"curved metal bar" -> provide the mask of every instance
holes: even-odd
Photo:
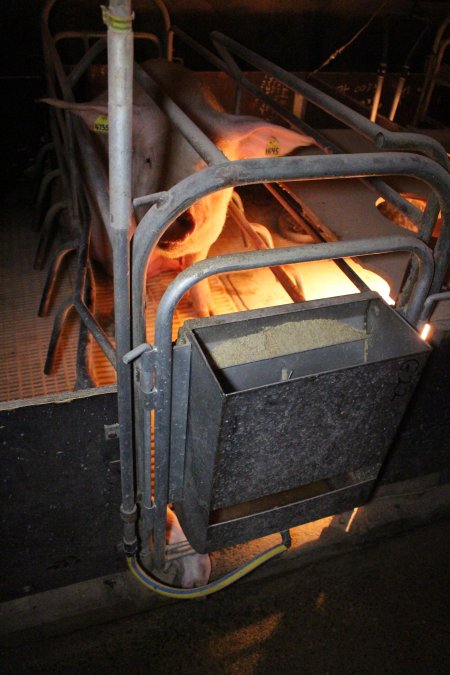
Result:
[[[319,90],[313,86],[272,63],[268,60],[243,46],[220,32],[215,31],[211,35],[212,41],[223,58],[227,60],[228,50],[237,55],[252,65],[271,74],[293,90],[298,92],[314,104],[376,144],[381,149],[411,150],[417,152],[422,152],[448,170],[449,166],[449,160],[446,152],[442,145],[434,139],[422,134],[407,132],[394,132],[387,130]],[[432,194],[421,220],[421,230],[425,232],[424,236],[428,241],[439,212],[438,203]]]
[[[68,86],[72,88],[76,85],[81,77],[94,60],[98,56],[104,51],[105,51],[107,46],[106,39],[106,35],[103,35],[89,48],[67,77]]]
[[[185,179],[168,191],[168,199],[152,207],[141,221],[133,237],[133,271],[132,275],[133,329],[133,347],[145,342],[144,304],[145,300],[145,276],[148,259],[160,237],[177,217],[199,199],[215,191],[228,187],[262,182],[295,180],[295,181],[389,175],[410,175],[421,179],[437,192],[443,216],[443,227],[435,250],[436,268],[431,292],[439,291],[448,263],[450,240],[450,177],[444,169],[425,157],[401,153],[355,154],[354,155],[301,157],[291,157],[236,161],[208,168]]]
[[[239,88],[244,88],[271,107],[277,114],[294,128],[312,137],[323,151],[327,154],[342,154],[342,149],[328,139],[319,131],[310,126],[260,89],[257,85],[251,82],[239,69],[234,59],[226,58],[227,53],[222,53],[223,59],[217,56],[177,27],[172,26],[173,33],[211,64],[227,73],[234,80]],[[391,187],[379,179],[368,179],[363,182],[371,189],[382,196],[421,229],[424,218],[423,213],[404,198]],[[431,234],[432,227],[426,225]],[[422,236],[423,241],[427,238]],[[428,224],[428,214],[426,221]],[[433,217],[433,212],[430,217]]]
[[[411,322],[416,321],[432,280],[434,264],[430,249],[420,240],[404,235],[397,237],[387,237],[352,241],[327,243],[225,255],[197,262],[179,274],[165,292],[159,304],[155,322],[156,366],[155,443],[155,465],[158,471],[155,483],[155,505],[156,509],[155,532],[155,554],[157,566],[162,564],[165,536],[165,511],[168,495],[169,457],[172,384],[172,325],[175,308],[184,293],[201,280],[215,274],[282,264],[287,264],[398,251],[410,251],[417,257],[421,274],[409,307],[408,318]]]
[[[63,200],[63,201],[54,202],[47,212],[41,229],[41,233],[38,244],[33,264],[34,269],[39,270],[43,268],[46,255],[48,251],[50,241],[56,222],[56,218],[60,213],[68,208],[67,201]]]
[[[421,328],[430,318],[435,306],[438,302],[446,300],[450,300],[450,290],[445,292],[435,293],[428,296],[425,301],[419,320],[419,328]]]
[[[300,93],[313,103],[352,128],[356,129],[365,137],[375,142],[380,133],[383,138],[384,147],[393,147],[405,149],[412,146],[416,151],[421,150],[444,167],[448,169],[449,160],[443,146],[435,140],[420,134],[404,132],[391,132],[372,122],[359,113],[353,110],[278,66],[216,30],[210,36],[215,45],[222,45],[255,67],[268,72],[295,91]]]
[[[384,237],[296,246],[283,248],[222,255],[200,261],[183,270],[167,288],[158,306],[155,323],[155,345],[160,355],[166,347],[171,347],[171,338],[173,313],[177,304],[181,298],[190,288],[203,279],[215,274],[280,265],[315,261],[325,259],[331,260],[349,257],[396,252],[411,252],[418,258],[422,274],[419,280],[405,316],[411,323],[415,322],[422,307],[432,281],[434,266],[431,250],[422,242],[407,235]]]
[[[210,167],[189,177],[169,190],[166,199],[154,205],[140,222],[133,238],[132,304],[133,310],[133,347],[145,342],[145,327],[144,314],[146,269],[149,256],[163,233],[178,216],[200,198],[226,187],[261,182],[356,177],[392,174],[413,175],[424,180],[438,193],[444,220],[440,240],[448,241],[450,237],[450,178],[445,170],[434,162],[424,157],[401,153],[380,153],[337,156],[291,157],[236,161]],[[323,257],[340,257],[344,255],[361,255],[390,250],[413,250],[421,260],[425,272],[421,286],[417,287],[407,309],[409,321],[416,321],[431,280],[433,266],[431,252],[422,241],[410,235],[392,240],[362,240],[358,242],[337,242],[322,244],[299,248],[263,251],[204,261],[192,267],[177,278],[186,287],[176,286],[181,293],[195,282],[215,272],[234,269],[253,263],[257,266],[280,264]],[[164,562],[165,517],[168,483],[168,453],[171,395],[171,331],[166,308],[160,302],[156,328],[155,465],[158,477],[155,483],[155,563],[160,566]],[[142,445],[143,435],[137,438],[137,455],[142,455],[150,450]],[[439,274],[443,275],[441,262]]]
[[[157,6],[161,13],[164,22],[165,32],[165,37],[166,41],[165,48],[166,53],[165,55],[168,61],[172,61],[173,57],[173,35],[171,29],[171,21],[169,12],[166,6],[162,0],[153,0],[153,3]]]

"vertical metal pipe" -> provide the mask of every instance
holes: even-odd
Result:
[[[377,116],[385,77],[387,65],[383,63],[379,66],[377,81],[377,85],[373,100],[370,118],[370,122],[375,122]]]
[[[391,108],[389,115],[389,120],[392,121],[394,120],[401,97],[403,93],[404,88],[409,72],[409,68],[406,64],[402,70],[400,77],[398,81]]]
[[[130,368],[122,362],[122,356],[130,350],[131,341],[129,229],[132,215],[131,198],[132,109],[133,83],[133,40],[131,10],[131,0],[110,0],[109,9],[104,12],[104,20],[108,27],[107,37],[108,47],[108,92],[109,146],[110,228],[113,251],[114,293],[119,432],[122,496],[121,514],[124,522],[123,538],[125,551],[130,554],[136,552],[137,544],[135,523],[136,517],[132,412],[132,384]]]

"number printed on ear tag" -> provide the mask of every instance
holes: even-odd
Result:
[[[108,122],[108,116],[102,114],[97,117],[94,123],[93,129],[96,133],[107,134],[108,134],[109,127]]]
[[[271,137],[267,142],[265,151],[265,155],[268,156],[278,156],[280,153],[280,146],[279,142],[275,137]]]

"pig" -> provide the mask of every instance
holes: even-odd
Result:
[[[144,62],[142,67],[218,147],[228,160],[286,155],[296,148],[314,144],[313,138],[254,117],[226,114],[209,89],[202,85],[193,73],[179,64],[159,59]],[[136,82],[134,86],[133,115],[132,198],[169,189],[181,180],[206,166],[196,152],[173,126],[152,98]],[[180,269],[206,257],[210,247],[218,238],[225,222],[228,205],[232,195],[232,187],[204,197],[194,204],[180,216],[162,236],[148,264],[147,275],[152,276],[165,268]],[[48,103],[69,109],[81,116],[90,129],[96,131],[105,151],[107,142],[106,121],[99,125],[99,120],[107,120],[107,94],[104,92],[91,103],[68,103],[45,99]],[[112,272],[112,257],[109,243],[103,228],[97,223],[93,226],[91,254],[108,272]],[[190,291],[195,313],[199,316],[209,316],[215,312],[207,280],[203,280]],[[163,94],[155,88],[151,95],[156,99]],[[136,214],[139,222],[145,210],[141,207]]]
[[[217,145],[228,160],[284,155],[299,147],[307,146],[315,143],[310,137],[252,117],[231,115],[224,112],[209,90],[199,84],[195,76],[180,65],[161,60],[145,62],[143,67]],[[181,180],[206,166],[196,152],[173,126],[155,102],[136,81],[133,88],[133,111],[132,194],[133,198],[169,189]],[[149,277],[165,268],[180,269],[206,257],[210,248],[222,231],[232,191],[230,187],[205,197],[194,204],[176,220],[161,238],[149,261],[147,273]],[[42,99],[51,105],[70,110],[81,117],[91,131],[96,133],[100,153],[106,160],[107,140],[107,94],[104,92],[88,104]],[[180,573],[182,587],[193,587],[206,585],[212,565],[207,554],[195,554],[173,561]],[[95,209],[92,209],[93,216],[90,254],[112,275],[112,254],[105,228],[95,217]],[[207,316],[215,313],[207,279],[192,288],[191,297],[196,315]],[[167,540],[171,544],[186,539],[173,511],[167,509]],[[138,221],[142,218],[144,211],[138,208],[136,215]],[[156,89],[153,96],[158,97]]]
[[[211,570],[211,562],[208,554],[194,553],[171,561],[170,563],[176,570],[179,576],[180,581],[182,588],[192,588],[204,586],[208,583]],[[174,544],[187,540],[180,525],[177,517],[173,510],[169,507],[166,513],[166,538],[168,544]]]

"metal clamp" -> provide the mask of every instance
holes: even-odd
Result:
[[[128,353],[129,360],[125,361],[125,356],[123,359],[126,363],[135,360],[134,371],[135,381],[139,390],[144,407],[148,410],[154,409],[157,390],[155,383],[155,362],[157,351],[152,345],[144,344]]]

